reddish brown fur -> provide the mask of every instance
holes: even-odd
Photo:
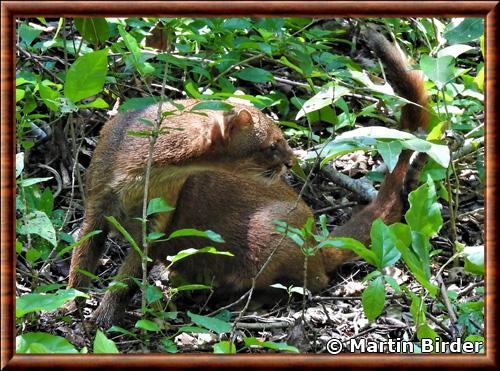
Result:
[[[279,246],[267,267],[255,282],[255,290],[269,293],[268,298],[276,298],[276,290],[270,291],[269,285],[277,282],[303,286],[304,255],[294,242],[274,231],[273,220],[285,220],[290,226],[301,227],[312,214],[308,206],[285,183],[275,183],[266,186],[256,180],[223,170],[197,172],[190,174],[183,186],[172,221],[165,223],[160,216],[155,226],[166,233],[181,228],[211,229],[221,234],[226,242],[217,248],[233,252],[233,257],[204,254],[195,255],[174,265],[175,275],[193,283],[198,282],[213,283],[221,297],[230,299],[251,287],[252,281],[275,247]],[[374,220],[380,218],[386,223],[393,223],[401,218],[404,206],[402,193],[411,152],[403,151],[393,172],[387,175],[375,200],[352,218],[348,223],[334,230],[332,236],[353,237],[368,245],[370,241],[369,231]],[[403,108],[401,125],[412,130],[426,127],[428,119],[426,108],[426,96],[420,75],[407,69],[405,59],[381,36],[375,35],[370,42],[374,50],[385,63],[389,71],[387,75],[400,95],[418,104]],[[314,292],[328,286],[328,275],[342,263],[355,257],[350,251],[326,248],[308,259],[307,288]],[[129,294],[128,290],[108,292],[94,315],[100,324],[109,326],[124,308]],[[165,261],[166,255],[172,255],[182,249],[205,247],[209,242],[204,238],[181,238],[154,245],[151,253],[158,260]],[[137,256],[123,264],[122,272],[132,275],[138,274]],[[162,196],[162,189],[157,189],[158,194]]]
[[[167,130],[158,137],[153,154],[153,163],[150,181],[150,199],[159,196],[159,190],[170,206],[175,206],[180,191],[186,178],[195,171],[222,169],[269,182],[277,178],[284,166],[291,167],[294,160],[293,153],[283,137],[281,130],[259,110],[246,105],[231,103],[235,109],[231,112],[200,110],[193,113],[189,110],[200,101],[191,99],[175,102],[185,107],[181,113],[171,103],[163,103],[162,111],[169,111],[175,114],[164,119],[162,127]],[[141,215],[144,182],[143,178],[148,154],[149,142],[147,138],[128,135],[129,131],[139,131],[152,130],[138,118],[154,121],[157,117],[158,105],[152,105],[140,111],[124,113],[107,122],[102,129],[100,138],[87,173],[87,199],[85,207],[85,217],[82,235],[100,228],[104,232],[84,242],[73,250],[69,281],[69,287],[80,287],[88,284],[89,279],[78,272],[78,268],[93,272],[103,251],[105,237],[109,228],[103,216],[113,215],[130,229],[138,229],[129,219]],[[164,225],[168,225],[169,214],[165,215]],[[140,240],[140,233],[135,236]]]

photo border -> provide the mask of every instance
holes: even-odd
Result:
[[[10,369],[45,368],[138,368],[259,367],[273,368],[292,367],[329,367],[358,368],[377,367],[392,368],[441,367],[458,368],[481,367],[495,368],[499,366],[497,349],[498,327],[498,258],[496,233],[498,158],[497,133],[499,100],[497,93],[499,67],[498,28],[498,1],[252,1],[212,1],[199,1],[5,1],[1,3],[1,232],[1,287],[1,332],[0,367]],[[240,354],[234,355],[212,354],[154,354],[96,355],[92,354],[74,355],[49,354],[39,355],[15,354],[15,247],[15,108],[14,104],[15,80],[15,18],[32,16],[77,17],[143,16],[210,17],[236,17],[240,16],[263,17],[398,17],[412,16],[431,17],[485,17],[485,142],[485,262],[486,266],[485,285],[485,354],[476,355],[456,354],[430,355],[372,354]]]

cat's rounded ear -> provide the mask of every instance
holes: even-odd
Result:
[[[222,135],[224,140],[230,140],[231,136],[239,130],[252,126],[254,124],[251,113],[245,109],[241,109],[237,112],[233,110],[228,112],[224,112],[222,120],[221,129]]]

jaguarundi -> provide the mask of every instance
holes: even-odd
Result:
[[[190,110],[201,101],[191,99],[162,103],[162,111],[172,113],[163,119],[161,127],[163,131],[158,137],[154,148],[149,190],[149,199],[161,196],[170,206],[175,207],[179,192],[188,176],[195,172],[219,169],[257,179],[265,183],[278,180],[285,167],[293,166],[294,156],[281,131],[272,120],[259,110],[247,105],[232,103],[233,109],[229,112],[201,109],[194,112]],[[102,128],[99,141],[86,174],[86,200],[82,236],[96,230],[103,230],[99,234],[84,241],[73,250],[69,276],[69,287],[79,288],[88,286],[90,279],[78,270],[84,270],[93,273],[105,247],[105,239],[111,227],[104,216],[114,216],[135,236],[137,241],[141,241],[140,225],[131,221],[131,217],[142,217],[142,206],[145,169],[148,156],[149,140],[143,137],[128,135],[129,132],[142,132],[152,129],[145,120],[154,121],[158,113],[158,103],[138,111],[126,112],[108,121]],[[172,214],[166,214],[165,223]]]
[[[198,277],[211,277],[216,291],[226,298],[235,297],[250,288],[252,280],[282,237],[275,230],[274,220],[286,220],[292,227],[301,227],[312,214],[311,210],[285,182],[265,184],[251,177],[221,169],[192,172],[187,176],[179,195],[172,219],[159,215],[155,221],[156,229],[167,233],[182,228],[209,229],[220,233],[226,242],[217,246],[219,250],[233,252],[233,257],[201,254],[190,257],[174,265],[173,275],[194,283]],[[386,175],[376,198],[345,224],[333,230],[331,237],[352,237],[368,245],[370,240],[369,232],[373,221],[379,218],[387,224],[399,221],[403,214],[407,191],[405,185],[412,184],[418,174],[410,166],[409,162],[412,152],[406,150],[401,153],[395,169]],[[407,61],[403,54],[380,34],[371,31],[368,37],[368,45],[383,62],[387,79],[398,94],[414,104],[405,104],[401,110],[400,128],[412,131],[426,128],[428,124],[427,97],[421,72],[409,69]],[[284,238],[268,266],[258,278],[255,284],[256,292],[269,293],[269,285],[277,282],[303,286],[304,255],[292,240]],[[327,287],[330,275],[341,263],[356,258],[351,251],[325,247],[308,260],[307,288],[314,292]],[[99,325],[108,326],[115,322],[126,307],[131,294],[129,289],[108,291],[93,316]],[[187,248],[200,248],[207,245],[207,239],[185,237],[152,245],[151,256],[163,262],[165,257]],[[140,258],[134,253],[129,255],[119,271],[122,277],[140,276],[141,269]],[[170,189],[160,187],[154,191],[159,196],[168,198]],[[266,298],[274,298],[275,292],[269,294]]]

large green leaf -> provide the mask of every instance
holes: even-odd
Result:
[[[448,55],[436,58],[435,58],[426,55],[421,58],[420,62],[420,66],[426,75],[430,79],[434,82],[439,89],[443,88],[445,84],[452,80],[455,76],[455,60],[452,56]]]
[[[438,288],[429,281],[429,266],[428,264],[429,254],[428,250],[423,253],[418,253],[410,246],[413,241],[414,231],[413,233],[408,225],[400,223],[396,223],[390,226],[392,233],[393,242],[400,252],[405,263],[418,281],[434,296],[437,294]]]
[[[140,75],[146,75],[154,72],[154,67],[150,64],[142,61],[142,54],[136,39],[133,36],[126,32],[123,26],[119,25],[118,30],[122,38],[124,43],[127,48],[131,53],[130,59],[132,63]]]
[[[155,322],[149,320],[143,319],[136,321],[135,327],[138,328],[148,331],[154,332],[158,332],[160,330],[160,326]]]
[[[464,18],[459,24],[454,27],[455,21],[451,24],[453,28],[446,30],[443,36],[448,40],[449,44],[456,44],[469,42],[477,39],[481,37],[484,33],[484,18]]]
[[[349,89],[341,86],[334,87],[330,86],[323,89],[305,102],[297,114],[295,119],[297,120],[310,113],[321,109],[330,105],[335,102],[335,101],[349,92]]]
[[[41,83],[38,85],[40,96],[45,105],[51,110],[57,113],[60,109],[60,104],[58,101],[60,95],[59,91],[55,90],[54,90],[48,86],[50,84],[45,84]]]
[[[485,271],[484,262],[484,246],[468,246],[464,248],[465,262],[465,267],[464,265],[465,270],[471,273],[482,275],[484,275]]]
[[[341,134],[336,137],[336,141],[338,142],[346,140],[356,140],[364,138],[381,139],[395,139],[404,140],[417,138],[412,134],[402,131],[381,126],[370,126],[368,127],[363,127],[355,129],[345,132]]]
[[[109,29],[108,24],[105,18],[77,18],[73,21],[75,22],[75,26],[84,39],[88,41],[92,44],[99,44],[104,42],[109,39]]]
[[[323,242],[318,245],[318,248],[328,248],[332,247],[344,249],[348,249],[352,251],[358,255],[370,264],[376,267],[378,266],[378,259],[374,252],[366,247],[360,242],[352,238],[334,237]]]
[[[256,83],[260,83],[269,82],[274,80],[272,73],[263,69],[253,67],[249,67],[242,70],[235,72],[234,75],[235,76],[243,80],[244,80]]]
[[[21,43],[24,47],[29,46],[30,46],[35,39],[42,33],[42,30],[32,27],[25,23],[22,23],[19,27],[18,31],[20,39],[21,39]]]
[[[25,218],[26,224],[22,224],[17,230],[18,233],[25,235],[30,234],[34,234],[38,235],[43,238],[49,242],[54,246],[57,246],[56,232],[52,223],[45,212],[35,210],[28,214]]]
[[[443,49],[438,52],[437,57],[447,56],[451,56],[455,58],[456,58],[460,55],[474,49],[472,46],[460,44],[455,44],[457,45],[452,45]]]
[[[108,50],[106,47],[105,49],[85,54],[77,59],[70,67],[66,76],[66,80],[64,86],[64,96],[74,102],[76,102],[94,95],[100,92],[103,88],[108,69],[107,60]]]
[[[41,332],[28,332],[30,333],[25,333],[16,337],[16,353],[29,354],[56,353],[79,353],[77,349],[63,337]]]
[[[396,165],[403,147],[400,141],[395,141],[385,142],[383,141],[378,141],[376,146],[381,156],[389,171],[389,173],[393,171]]]
[[[424,237],[429,238],[436,234],[440,229],[443,223],[443,221],[439,204],[437,201],[436,191],[433,180],[429,177],[426,183],[421,186],[414,191],[410,193],[409,197],[410,209],[405,213],[405,218],[412,231],[421,233]]]
[[[63,290],[59,290],[55,293],[28,293],[16,298],[16,318],[22,317],[23,315],[37,311],[52,311],[57,309],[65,303],[78,297],[87,297],[89,296],[75,289],[67,289]]]
[[[96,354],[114,354],[119,353],[119,352],[114,341],[107,338],[103,332],[99,330],[97,330],[93,345],[93,353]]]
[[[372,225],[370,234],[372,243],[372,250],[377,257],[378,262],[377,267],[378,269],[382,269],[386,267],[391,266],[397,262],[401,255],[393,241],[393,237],[391,229],[383,223],[382,219],[377,219]]]
[[[198,315],[188,311],[187,313],[190,318],[194,323],[198,325],[206,328],[219,334],[231,332],[232,326],[230,323],[223,321],[217,318]]]
[[[385,287],[383,277],[379,276],[373,280],[367,288],[363,291],[362,298],[362,303],[364,312],[366,316],[369,320],[374,320],[382,313],[385,303]]]

